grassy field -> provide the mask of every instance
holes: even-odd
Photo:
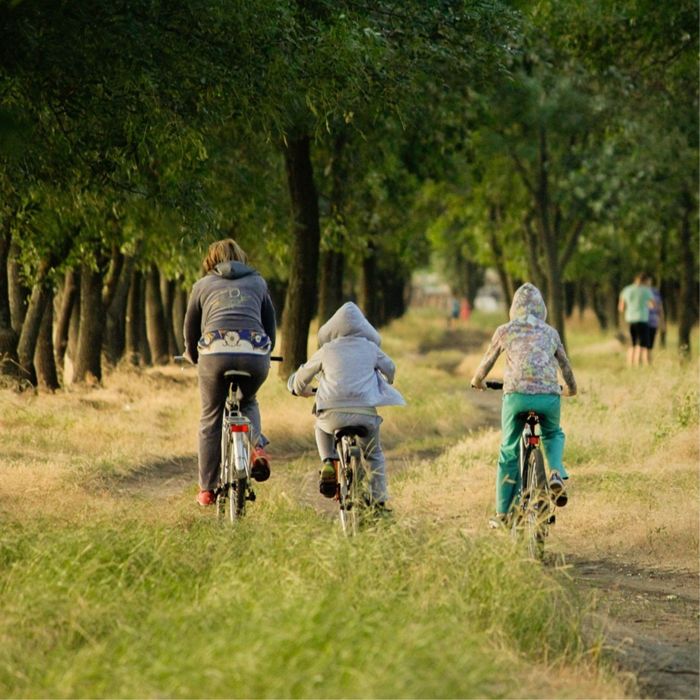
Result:
[[[498,445],[498,396],[467,391],[468,381],[497,319],[476,317],[470,329],[445,330],[444,322],[415,312],[383,331],[385,349],[398,361],[397,385],[409,400],[407,408],[386,410],[382,436],[389,458],[394,520],[363,533],[356,542],[345,541],[314,488],[316,464],[309,403],[289,396],[275,375],[260,392],[265,429],[272,441],[273,479],[260,486],[248,519],[232,532],[195,506],[196,375],[169,367],[140,373],[122,367],[108,376],[103,387],[73,389],[54,395],[0,392],[0,697],[626,697],[637,693],[634,680],[609,668],[602,631],[591,614],[594,602],[568,574],[568,557],[620,558],[641,565],[698,571],[697,361],[681,367],[670,350],[660,353],[651,369],[628,371],[617,341],[598,335],[586,321],[571,330],[571,355],[582,393],[563,407],[572,498],[547,543],[553,557],[544,567],[527,560],[509,539],[485,528],[494,493],[494,459]]]

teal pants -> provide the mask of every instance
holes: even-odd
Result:
[[[560,396],[556,394],[529,394],[511,393],[503,396],[501,419],[502,425],[502,439],[497,469],[496,502],[498,513],[507,513],[518,490],[520,477],[518,464],[519,454],[519,442],[529,409],[536,411],[540,419],[543,447],[550,471],[557,472],[564,479],[569,477],[562,463],[565,436],[560,426]]]

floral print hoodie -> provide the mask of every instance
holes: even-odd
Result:
[[[525,283],[516,291],[510,310],[510,322],[498,327],[492,338],[491,343],[474,376],[473,383],[477,384],[482,382],[502,352],[506,352],[506,363],[503,393],[542,394],[561,394],[557,373],[557,363],[571,394],[576,393],[576,382],[567,356],[557,331],[545,322],[547,311],[540,291],[533,284]]]

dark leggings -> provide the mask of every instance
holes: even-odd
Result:
[[[270,364],[269,355],[241,354],[229,354],[199,355],[198,370],[201,404],[201,413],[199,431],[198,463],[199,467],[199,484],[201,489],[212,490],[216,487],[221,453],[221,424],[228,386],[223,373],[229,370],[245,371],[251,374],[251,378],[243,378],[238,382],[243,395],[241,403],[241,411],[251,421],[253,429],[252,441],[255,446],[261,437],[261,422],[256,393],[268,375]]]

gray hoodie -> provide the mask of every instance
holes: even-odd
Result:
[[[320,328],[318,334],[319,350],[289,378],[288,388],[298,395],[311,396],[310,384],[315,376],[319,376],[316,405],[318,411],[329,409],[371,407],[387,405],[404,405],[405,401],[399,392],[390,385],[394,379],[395,365],[380,348],[381,339],[378,333],[354,303],[348,302],[339,308],[332,318]]]
[[[276,334],[275,314],[265,281],[256,270],[240,262],[229,261],[221,263],[194,284],[190,296],[184,322],[185,352],[196,364],[200,349],[204,352],[212,341],[225,347],[226,341],[218,336],[220,331],[245,331],[255,334],[256,345],[259,341],[261,334],[266,334],[270,341],[265,343],[268,352],[274,347]]]

